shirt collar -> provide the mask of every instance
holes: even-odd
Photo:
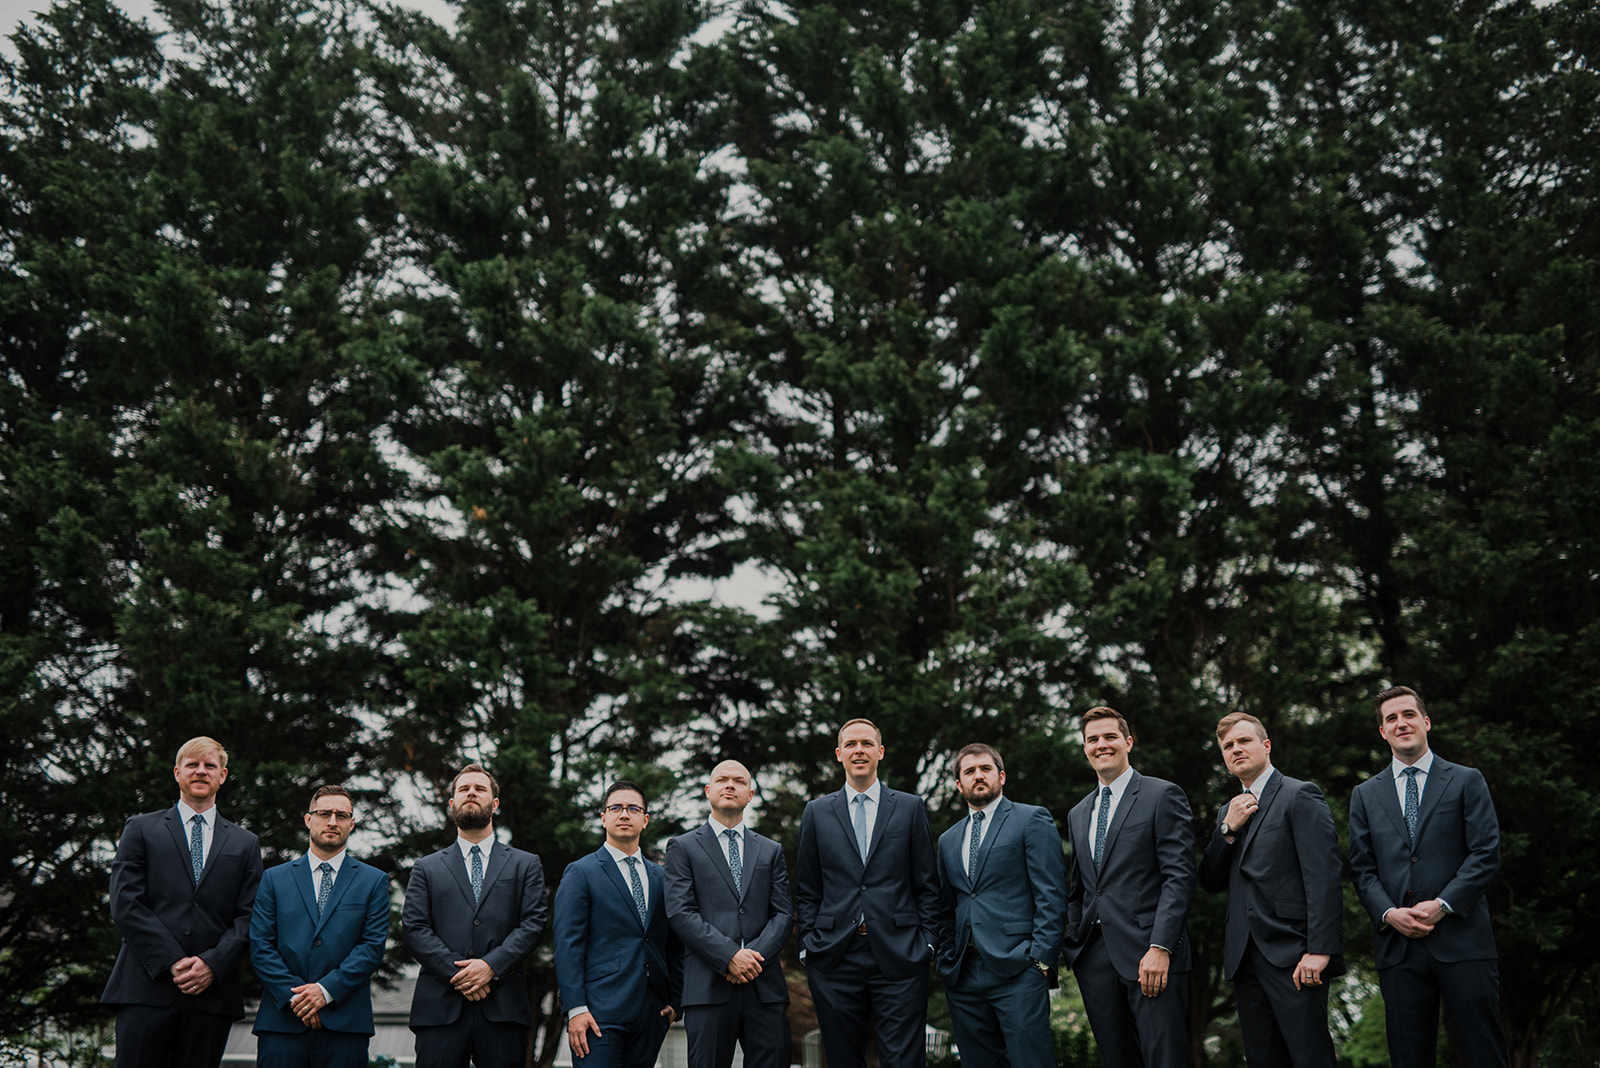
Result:
[[[332,866],[334,876],[337,876],[347,855],[347,850],[341,850],[338,854],[326,861]],[[324,862],[309,850],[306,856],[307,862],[313,871],[317,871]]]
[[[707,822],[715,835],[722,836],[727,830],[732,830],[736,832],[738,836],[742,838],[745,830],[745,826],[742,820],[737,824],[730,828],[725,826],[713,818],[708,818]]]
[[[859,794],[865,794],[875,806],[880,801],[881,787],[881,780],[876,779],[865,791],[858,791],[847,782],[846,786],[850,802],[854,804],[854,797]]]
[[[1269,763],[1266,768],[1256,779],[1248,789],[1259,801],[1265,786],[1269,781],[1276,769]]]
[[[1408,766],[1397,757],[1392,758],[1391,769],[1392,777],[1397,780],[1401,779],[1406,768],[1415,766],[1424,777],[1431,771],[1431,766],[1434,760],[1434,754],[1431,748],[1414,764]]]
[[[642,850],[637,850],[632,854],[625,853],[608,842],[604,842],[603,846],[617,864],[624,864],[629,857],[643,859]]]
[[[1111,784],[1096,783],[1096,794],[1101,793],[1107,784],[1112,790],[1113,800],[1119,802],[1131,780],[1134,770],[1130,764]]]
[[[980,808],[973,808],[969,806],[969,817],[976,812],[981,812],[985,814],[985,820],[992,816],[993,811],[1004,795],[997,795],[995,799]]]
[[[490,835],[481,842],[474,843],[458,835],[457,844],[464,861],[470,863],[472,846],[476,845],[480,848],[484,864],[487,863],[495,841],[494,836]]]
[[[197,815],[201,817],[208,829],[214,829],[217,814],[215,806],[204,812],[197,812],[180,799],[177,804],[182,822],[185,827],[191,826],[193,818]]]

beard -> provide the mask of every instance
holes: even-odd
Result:
[[[480,808],[474,805],[452,810],[452,820],[459,829],[472,831],[481,830],[489,826],[492,819],[492,812],[485,808]]]

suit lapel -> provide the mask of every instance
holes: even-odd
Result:
[[[446,861],[446,865],[453,877],[455,882],[462,894],[468,909],[475,911],[476,907],[473,898],[470,879],[467,872],[466,863],[463,858],[459,846],[454,843],[442,851]]]
[[[315,898],[310,882],[310,871],[306,857],[302,856],[290,863],[290,878],[294,883],[300,900],[314,927],[321,927],[316,906]]]
[[[215,865],[217,857],[221,855],[225,848],[234,828],[232,824],[218,816],[213,832],[211,846],[206,855],[206,859],[202,869],[199,885],[203,885]],[[187,854],[187,845],[185,845],[185,854]]]
[[[1069,813],[1069,831],[1073,839],[1077,871],[1087,888],[1094,889],[1097,885],[1097,872],[1093,863],[1092,842],[1094,811],[1101,789],[1097,783],[1096,789]]]
[[[849,853],[855,857],[858,867],[864,871],[865,865],[860,856],[854,829],[849,810],[850,806],[849,798],[853,793],[847,785],[830,797],[830,804],[850,847]]]
[[[481,898],[478,904],[480,908],[489,895],[489,888],[501,874],[509,861],[509,848],[498,844],[491,850],[483,881]],[[469,897],[470,895],[470,879],[469,881]]]
[[[1372,780],[1379,791],[1379,806],[1387,815],[1393,824],[1397,833],[1402,841],[1410,841],[1410,836],[1404,817],[1403,808],[1398,794],[1391,764]]]
[[[1243,840],[1239,845],[1238,854],[1241,858],[1252,842],[1258,829],[1267,817],[1282,785],[1283,774],[1275,770],[1267,783],[1263,788],[1256,813],[1246,826],[1243,835]]]
[[[175,851],[183,870],[187,873],[192,873],[192,864],[189,849],[187,836],[184,831],[180,810],[175,806],[168,811],[165,821],[172,835]]]
[[[970,890],[973,882],[966,872],[964,864],[964,852],[971,833],[971,817],[970,810],[968,816],[955,825],[956,833],[941,842],[941,847],[944,853],[943,861],[945,870],[952,882],[960,888]]]
[[[617,864],[607,849],[603,845],[593,856],[601,867],[604,875],[622,896],[626,902],[628,914],[644,929],[644,924],[640,923],[637,906],[631,888],[623,877]],[[651,900],[647,902],[647,913],[651,911],[656,895],[651,894]]]
[[[1114,851],[1116,840],[1131,811],[1138,802],[1138,796],[1142,786],[1142,775],[1135,770],[1114,813],[1107,831],[1106,841],[1101,861],[1102,867],[1107,863]]]
[[[640,865],[644,870],[644,880],[648,887],[647,910],[648,922],[645,926],[646,931],[664,922],[664,875],[661,867],[644,859],[641,854]],[[629,896],[631,901],[632,895],[630,889]]]
[[[972,884],[976,885],[992,846],[1011,811],[1012,803],[1002,796],[1000,804],[996,806],[990,819],[990,825],[983,835],[970,879]],[[969,825],[967,833],[970,837],[971,830]]]
[[[316,927],[318,934],[326,922],[331,916],[354,880],[362,865],[347,854],[336,875],[327,905],[320,917],[317,918],[315,900],[311,901],[311,913],[316,919]],[[309,884],[309,879],[300,879],[303,885]]]
[[[878,810],[869,841],[868,862],[875,855],[886,832],[886,828],[894,808],[897,793],[885,787],[880,786]],[[854,839],[854,833],[852,828],[852,842]]]
[[[710,824],[703,824],[692,837],[694,842],[702,849],[712,867],[720,872],[730,891],[742,899],[742,894],[734,884],[730,867],[718,841],[719,835],[711,830]],[[747,840],[741,843],[741,859],[748,859]],[[741,835],[741,839],[747,839],[748,835]]]
[[[1417,838],[1420,840],[1429,820],[1436,809],[1440,798],[1452,779],[1455,766],[1435,756],[1420,800],[1417,827]]]

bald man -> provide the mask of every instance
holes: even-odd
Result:
[[[778,955],[792,933],[794,917],[784,861],[778,843],[747,829],[743,815],[754,794],[752,775],[743,764],[728,759],[714,767],[705,791],[712,811],[706,824],[669,842],[666,858],[664,892],[669,923],[686,948],[682,999],[688,1043],[688,1068],[730,1068],[736,1041],[741,1046],[746,1068],[785,1068],[791,1063],[790,1036],[786,1010],[790,998]]]

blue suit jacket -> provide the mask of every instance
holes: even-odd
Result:
[[[608,851],[603,847],[573,862],[566,868],[556,892],[553,921],[555,960],[563,1013],[585,1004],[602,1029],[609,1023],[625,1024],[639,1017],[644,1008],[680,1007],[683,951],[667,922],[662,866],[646,859],[642,865],[646,883],[648,924],[641,924],[632,893]]]
[[[971,813],[940,836],[938,848],[940,943],[938,970],[947,986],[958,980],[967,945],[974,944],[989,969],[999,977],[1015,976],[1037,961],[1053,968],[1064,936],[1066,918],[1067,874],[1062,842],[1050,813],[1044,807],[1016,804],[1003,795],[991,813],[991,824],[982,838],[973,878],[966,873],[966,859],[971,833]]]
[[[169,971],[172,964],[188,956],[200,956],[216,974],[212,985],[193,998],[196,1009],[236,1020],[244,1016],[239,964],[247,951],[251,911],[263,871],[258,837],[219,816],[198,886],[192,878],[188,838],[175,805],[158,812],[131,817],[125,825],[111,869],[110,892],[111,916],[123,940],[100,1003],[108,1005],[166,1006],[180,996]]]
[[[288,1007],[294,987],[316,981],[326,989],[330,1002],[318,1015],[328,1031],[374,1034],[370,979],[382,961],[389,927],[389,884],[385,873],[347,856],[335,881],[326,909],[319,917],[313,885],[315,877],[305,855],[266,871],[257,895],[250,927],[252,966],[265,988],[253,1031],[300,1033],[307,1029]]]
[[[1193,822],[1186,796],[1175,783],[1134,773],[1109,825],[1100,869],[1093,864],[1094,820],[1098,810],[1098,788],[1069,812],[1068,824],[1073,853],[1072,877],[1068,900],[1068,932],[1064,952],[1069,966],[1073,966],[1094,922],[1099,920],[1111,963],[1123,980],[1137,982],[1139,962],[1153,943],[1170,950],[1170,971],[1183,972],[1191,968],[1191,950],[1186,919],[1192,901],[1196,877]]]
[[[720,1004],[730,1000],[734,987],[724,977],[728,963],[741,947],[759,952],[766,961],[754,987],[761,1002],[787,1004],[790,1000],[779,955],[795,928],[784,859],[777,843],[746,828],[741,837],[742,893],[735,890],[731,869],[710,824],[706,824],[668,842],[664,875],[665,897],[668,920],[685,949],[682,1002],[684,1006]]]
[[[1435,756],[1420,802],[1416,845],[1409,838],[1400,801],[1389,767],[1353,790],[1350,806],[1350,865],[1357,893],[1376,925],[1376,963],[1380,969],[1398,964],[1404,955],[1406,937],[1382,922],[1387,909],[1442,897],[1457,914],[1443,918],[1426,937],[1429,952],[1439,961],[1454,962],[1498,957],[1485,893],[1500,868],[1498,820],[1482,773]]]
[[[420,859],[412,870],[402,913],[403,941],[421,965],[410,1014],[410,1027],[446,1025],[456,1021],[466,1001],[449,983],[458,970],[455,960],[482,959],[496,972],[488,995],[480,1004],[487,1020],[532,1026],[523,963],[543,935],[547,914],[547,898],[541,863],[536,855],[495,842],[486,866],[481,899],[475,908],[466,866],[455,840],[444,849]]]
[[[937,942],[938,888],[934,848],[923,798],[883,786],[865,865],[860,858],[845,788],[807,803],[802,815],[796,873],[800,945],[810,966],[832,967],[843,958],[862,918],[866,924],[868,942],[878,967],[891,978],[906,978],[926,968]]]

